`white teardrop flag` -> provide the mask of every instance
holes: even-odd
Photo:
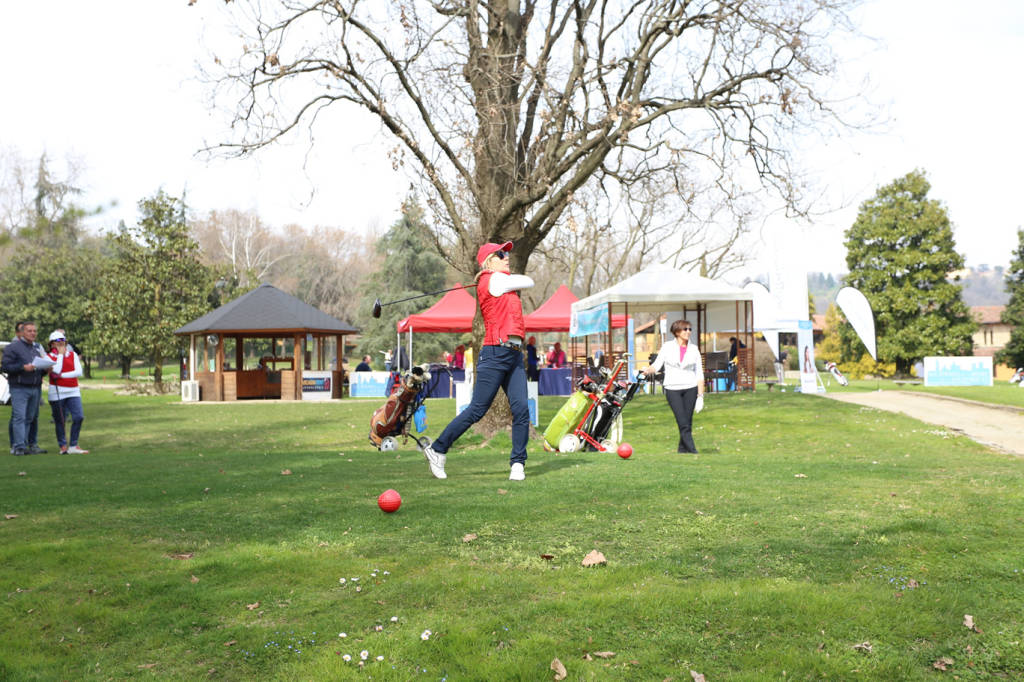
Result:
[[[843,287],[836,296],[836,302],[846,318],[861,339],[872,358],[877,362],[875,328],[872,309],[866,297],[858,290],[852,287]]]

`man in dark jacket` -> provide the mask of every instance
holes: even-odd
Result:
[[[35,342],[37,331],[35,322],[23,322],[18,325],[15,340],[5,348],[0,366],[7,375],[10,389],[12,410],[10,436],[12,454],[17,455],[39,454],[46,453],[37,444],[38,415],[41,393],[41,384],[44,371],[33,366],[33,360],[42,355],[37,349]]]

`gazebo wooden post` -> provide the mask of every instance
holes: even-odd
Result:
[[[218,333],[217,338],[217,345],[215,367],[215,401],[224,401],[224,374],[223,370],[224,360],[224,336]]]
[[[296,334],[294,337],[293,349],[294,361],[294,400],[302,400],[302,374],[304,366],[304,336]]]
[[[236,372],[241,372],[243,368],[244,356],[244,346],[243,337],[237,334],[234,338],[236,343],[235,360],[236,364],[235,368]]]
[[[339,398],[343,398],[343,387],[345,380],[343,361],[344,335],[338,334],[336,337],[336,368],[334,376],[334,384],[335,388],[332,397]]]
[[[187,380],[196,380],[196,365],[197,359],[196,334],[189,334],[189,341],[188,372]]]

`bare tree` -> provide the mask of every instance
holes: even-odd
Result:
[[[621,194],[666,169],[682,166],[709,180],[747,176],[776,191],[793,210],[803,210],[802,181],[789,165],[793,140],[837,120],[825,97],[834,65],[827,41],[849,26],[844,11],[854,0],[706,0],[700,3],[683,0],[342,0],[262,2],[251,0],[229,4],[245,37],[238,55],[216,55],[215,98],[233,108],[235,137],[210,149],[243,155],[315,123],[332,106],[360,108],[371,113],[397,142],[393,159],[418,171],[438,222],[437,244],[458,270],[474,271],[473,253],[482,240],[514,239],[513,270],[524,271],[532,254],[558,224],[575,194],[592,181],[617,184]]]
[[[210,211],[207,217],[192,224],[193,233],[202,250],[207,264],[225,264],[235,279],[239,288],[246,291],[254,287],[267,278],[272,268],[284,255],[284,242],[271,231],[254,211],[242,212],[232,209],[224,211]]]

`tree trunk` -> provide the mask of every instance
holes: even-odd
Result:
[[[83,368],[83,378],[87,379],[91,379],[92,377],[91,371],[92,363],[91,359],[86,356],[80,356]]]
[[[158,393],[162,391],[162,362],[163,358],[160,354],[153,357],[154,370],[153,368],[154,385]]]
[[[130,378],[130,372],[132,357],[125,355],[120,356],[121,374],[121,378],[126,379]]]

